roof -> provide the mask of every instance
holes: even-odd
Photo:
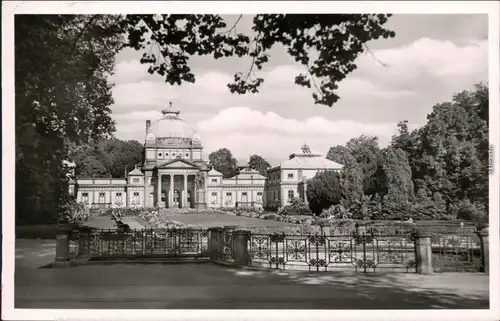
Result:
[[[143,173],[136,167],[135,169],[128,173],[128,176],[143,176]]]
[[[319,153],[315,152],[311,152],[307,145],[302,145],[302,153],[295,153],[291,155],[289,159],[281,163],[280,166],[282,168],[297,169],[327,169],[336,170],[340,169],[344,166],[336,162],[330,160],[324,157]]]
[[[261,175],[257,170],[256,170],[241,166],[240,169],[241,167],[239,174],[238,174],[230,178],[233,179],[251,179],[249,178],[258,179],[266,179],[266,177]]]
[[[219,172],[214,169],[212,169],[208,172],[208,176],[223,176],[222,173]]]

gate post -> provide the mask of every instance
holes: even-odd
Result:
[[[220,244],[222,240],[222,229],[218,227],[214,228],[210,228],[208,229],[210,234],[209,245],[209,252],[210,260],[212,261],[216,261],[223,255],[220,252],[222,248],[222,244]]]
[[[484,273],[489,274],[489,228],[487,227],[477,232],[480,242],[481,258],[482,268]]]
[[[55,261],[58,262],[65,262],[69,261],[69,232],[67,231],[60,231],[56,236],[56,254]]]
[[[416,267],[417,273],[422,274],[433,274],[432,258],[431,235],[415,235],[415,251]]]
[[[233,235],[234,263],[237,265],[250,265],[250,258],[248,248],[248,244],[250,240],[250,231],[241,230],[233,231]]]

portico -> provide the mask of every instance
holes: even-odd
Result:
[[[173,208],[194,208],[196,191],[196,185],[195,183],[196,177],[200,172],[200,168],[195,164],[187,160],[181,158],[162,164],[156,167],[157,175],[157,182],[155,187],[156,191],[156,203],[158,207]]]

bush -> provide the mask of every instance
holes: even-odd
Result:
[[[290,205],[288,205],[284,207],[279,210],[278,215],[292,216],[295,215],[313,215],[312,211],[311,210],[307,204],[299,198],[295,198]]]
[[[59,219],[59,223],[80,224],[84,223],[91,217],[91,213],[90,209],[85,204],[76,202],[76,199],[72,198],[64,205],[60,214]]]

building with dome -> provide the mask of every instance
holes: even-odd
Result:
[[[240,167],[238,175],[225,179],[222,174],[210,168],[204,158],[202,142],[195,129],[186,121],[180,118],[180,111],[173,110],[171,102],[169,108],[162,111],[162,117],[152,122],[147,119],[145,127],[144,160],[123,178],[80,178],[70,181],[70,186],[78,201],[94,207],[106,208],[111,207],[149,207],[172,208],[196,208],[247,207],[276,209],[290,203],[293,198],[298,197],[305,199],[306,177],[313,177],[317,171],[328,169],[340,170],[342,166],[323,157],[318,153],[311,153],[307,145],[302,146],[302,153],[292,154],[288,160],[268,171],[268,178],[247,167]]]

